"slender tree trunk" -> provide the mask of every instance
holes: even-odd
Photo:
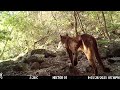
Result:
[[[98,13],[95,15],[97,15],[97,19],[100,27],[101,27],[102,23],[101,24],[100,19]],[[105,39],[106,36],[103,29],[101,29],[102,31],[101,35],[105,36],[104,37]]]
[[[82,32],[85,33],[85,29],[84,29],[82,21],[78,12],[77,13],[78,18],[80,25],[80,27]]]
[[[105,16],[103,11],[101,11],[103,19],[104,25],[105,30],[104,30],[107,38],[110,40],[111,40],[107,30],[106,21]]]
[[[109,15],[110,19],[110,21],[113,27],[114,27],[114,22],[111,11],[110,11]]]
[[[75,23],[75,29],[76,37],[78,35],[77,28],[77,15],[76,11],[74,11],[74,15]]]
[[[58,31],[59,30],[58,23],[57,25],[57,20],[52,11],[51,10],[51,14],[54,19],[56,21],[56,25]]]
[[[110,19],[112,24],[113,24],[114,20],[113,21],[112,13],[108,14],[110,15]]]

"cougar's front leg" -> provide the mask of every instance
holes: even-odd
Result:
[[[72,51],[69,49],[67,49],[67,52],[71,61],[72,66],[74,66],[73,55]]]
[[[74,54],[74,65],[75,67],[78,63],[78,58],[77,57],[78,55],[77,50]]]

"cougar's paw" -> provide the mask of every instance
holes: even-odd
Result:
[[[70,62],[68,65],[69,67],[73,67],[73,66]]]
[[[74,68],[74,65],[70,63],[69,66],[70,69]]]
[[[110,72],[110,69],[109,68],[105,68],[104,71],[105,72]]]

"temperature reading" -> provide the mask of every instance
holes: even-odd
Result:
[[[31,75],[29,79],[38,79],[38,76],[33,76]]]

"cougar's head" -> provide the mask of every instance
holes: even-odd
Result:
[[[68,35],[68,34],[64,35],[60,35],[61,42],[65,48],[65,45],[69,36]]]

